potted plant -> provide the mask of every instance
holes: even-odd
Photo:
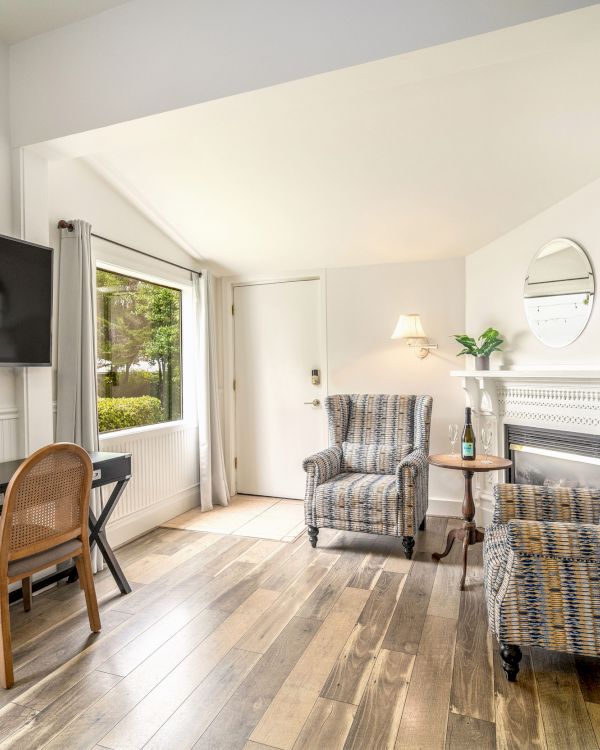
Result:
[[[454,335],[455,340],[464,347],[456,356],[467,355],[475,356],[475,366],[477,370],[485,370],[489,369],[489,362],[490,354],[495,351],[501,351],[500,347],[504,342],[499,333],[496,329],[490,327],[479,336],[477,340],[465,334]]]

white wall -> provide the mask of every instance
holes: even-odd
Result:
[[[327,270],[327,321],[328,393],[427,393],[433,396],[431,452],[449,452],[448,427],[449,422],[462,423],[464,418],[464,396],[460,383],[449,375],[450,370],[457,367],[456,346],[450,336],[464,328],[464,262],[463,258],[432,262],[392,264]],[[403,341],[389,339],[400,313],[419,312],[425,330],[431,342],[440,346],[426,358],[420,361]],[[459,505],[446,506],[445,502],[462,498],[462,480],[453,473],[432,468],[430,472],[430,510],[435,513],[457,513]]]
[[[550,240],[557,237],[567,237],[580,243],[588,252],[595,270],[597,297],[600,291],[600,215],[598,208],[600,201],[600,179],[531,219],[470,256],[466,260],[466,328],[471,335],[477,335],[490,325],[497,328],[507,337],[503,355],[494,355],[493,362],[509,365],[600,365],[600,306],[597,299],[587,328],[573,344],[561,349],[548,348],[536,338],[528,327],[522,299],[524,281],[529,264],[539,249]]]
[[[11,234],[11,221],[12,217],[11,208],[11,156],[9,138],[9,60],[8,47],[0,42],[0,234]],[[0,368],[0,410],[11,410],[15,405],[15,399],[14,376],[13,371],[5,368]]]
[[[592,4],[587,0],[522,0],[518,3],[429,0],[381,0],[374,5],[356,0],[330,0],[326,3],[291,0],[204,0],[133,0],[98,15],[11,46],[13,145],[26,145],[129,120],[454,40]]]
[[[9,56],[8,47],[0,42],[0,233],[9,234],[11,226],[11,186],[9,120]]]
[[[109,528],[109,536],[113,544],[121,544],[197,504],[199,499],[197,447],[197,418],[193,387],[194,383],[192,342],[193,335],[190,274],[98,239],[93,239],[93,249],[97,260],[156,281],[161,281],[181,286],[183,293],[183,359],[184,419],[180,422],[132,431],[125,431],[101,437],[101,449],[132,453],[132,479],[115,512]],[[93,232],[159,257],[195,269],[198,265],[197,260],[192,258],[82,160],[50,162],[48,179],[50,234],[52,246],[59,248],[58,220],[81,218],[91,223]]]

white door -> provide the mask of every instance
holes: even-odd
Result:
[[[303,459],[323,447],[325,433],[323,410],[323,385],[312,385],[311,372],[317,369],[322,379],[322,363],[320,284],[317,279],[241,286],[234,288],[235,377],[237,484],[237,493],[300,499],[304,497],[305,475],[302,466]]]

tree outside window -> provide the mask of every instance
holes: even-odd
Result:
[[[99,268],[96,273],[97,297],[97,348],[98,414],[100,433],[176,420],[182,417],[181,364],[181,291]]]

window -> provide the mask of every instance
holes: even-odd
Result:
[[[181,363],[181,291],[118,273],[98,268],[96,274],[97,304],[97,350],[98,413],[100,433],[160,423],[180,419],[182,415]]]

